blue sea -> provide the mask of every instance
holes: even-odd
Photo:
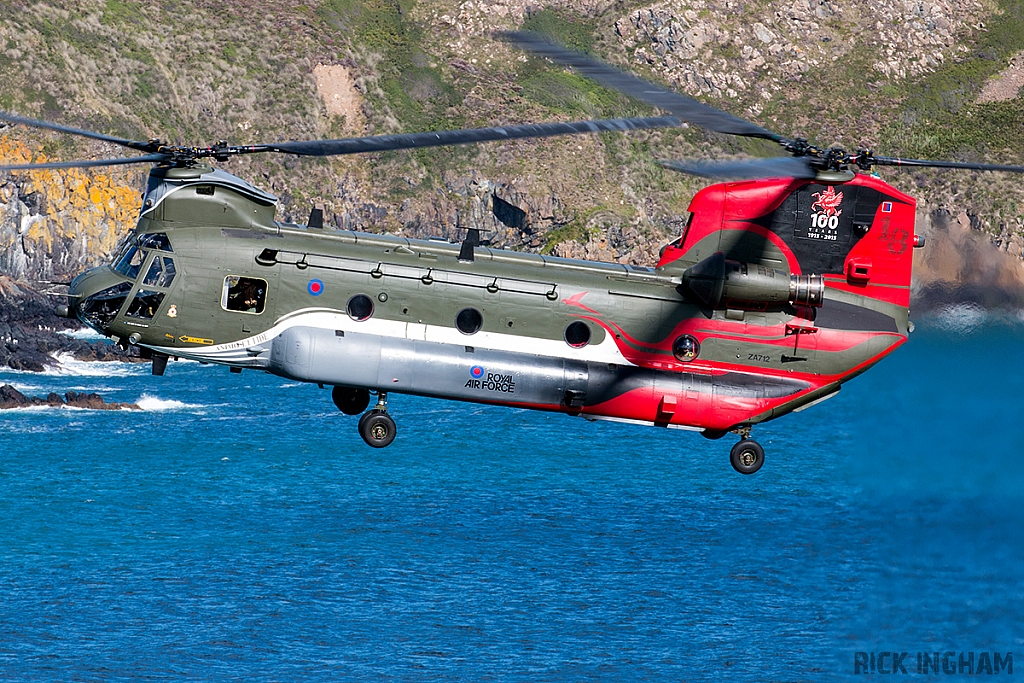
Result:
[[[907,677],[917,678],[917,652],[994,653],[1012,653],[1017,681],[1024,672],[1024,323],[962,307],[920,320],[910,342],[828,402],[754,429],[768,456],[762,471],[740,476],[727,463],[733,436],[713,442],[691,433],[581,420],[567,416],[391,396],[399,437],[387,450],[368,449],[356,434],[356,420],[335,410],[328,391],[255,372],[232,374],[222,367],[172,361],[164,377],[152,377],[146,365],[66,363],[49,375],[0,371],[0,380],[38,397],[50,391],[96,391],[109,400],[139,402],[146,410],[113,412],[46,408],[0,411],[0,680],[9,681],[407,681],[807,681],[886,676],[854,672],[857,653],[906,652]]]

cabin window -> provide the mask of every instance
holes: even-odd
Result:
[[[591,336],[591,329],[585,322],[579,321],[574,321],[565,328],[564,334],[564,338],[567,344],[574,348],[581,348],[585,346],[590,342]]]
[[[261,314],[264,310],[266,302],[268,283],[264,279],[230,275],[225,278],[221,303],[223,309],[230,311],[235,311],[256,314]]]
[[[115,271],[130,279],[135,279],[137,276],[145,256],[146,255],[135,246],[130,246],[114,267]]]
[[[455,322],[457,327],[460,332],[466,335],[471,335],[476,333],[482,328],[483,320],[481,312],[474,308],[464,308],[457,314]]]
[[[683,362],[690,362],[698,357],[700,349],[700,345],[696,338],[690,335],[682,335],[673,342],[673,354],[678,361]]]
[[[138,239],[138,244],[141,249],[154,249],[169,252],[173,251],[166,234],[161,233],[142,234]]]
[[[125,316],[130,317],[149,320],[154,317],[165,295],[161,292],[151,290],[139,289],[125,313]]]
[[[170,257],[160,256],[159,255],[154,257],[146,276],[143,281],[143,285],[165,288],[170,286],[175,276],[175,269],[173,261]]]
[[[371,317],[373,313],[373,304],[371,299],[367,296],[363,294],[357,294],[349,299],[346,308],[348,315],[357,321],[364,321]]]

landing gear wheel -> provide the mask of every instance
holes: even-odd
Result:
[[[744,439],[735,444],[731,450],[730,459],[732,465],[736,471],[742,474],[752,474],[759,470],[764,463],[764,452],[759,443],[751,439]]]
[[[334,403],[340,411],[347,415],[356,415],[361,413],[366,410],[370,400],[370,392],[366,389],[361,389],[338,386],[335,386],[332,391],[332,399]]]
[[[396,434],[396,423],[387,413],[377,410],[373,410],[364,414],[359,423],[359,433],[367,445],[376,448],[383,448],[392,443]]]

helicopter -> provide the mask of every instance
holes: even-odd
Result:
[[[914,231],[916,200],[868,172],[875,166],[910,166],[1024,172],[1024,167],[907,159],[814,146],[800,138],[791,139],[527,32],[509,32],[501,38],[663,111],[669,115],[250,145],[174,146],[156,140],[136,141],[1,112],[1,120],[117,144],[143,153],[135,157],[0,166],[1,171],[153,163],[136,225],[109,264],[90,269],[74,278],[58,314],[75,319],[152,360],[152,374],[163,375],[170,357],[263,371],[332,389],[332,400],[343,414],[359,417],[358,433],[370,447],[386,448],[398,433],[387,398],[402,394],[558,412],[574,416],[696,431],[712,440],[736,433],[729,462],[741,474],[753,474],[764,464],[764,448],[750,436],[754,426],[834,397],[844,383],[865,371],[908,340],[912,251],[924,242]],[[324,228],[322,212],[314,208],[306,225],[275,221],[276,197],[204,161],[255,153],[325,156],[547,136],[679,126],[686,122],[714,132],[777,142],[788,155],[751,160],[659,162],[676,171],[722,180],[695,193],[682,234],[664,247],[657,265],[631,266],[493,249],[471,228],[461,244]]]

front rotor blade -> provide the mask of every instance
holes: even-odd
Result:
[[[976,163],[905,159],[893,157],[870,157],[867,161],[868,165],[923,167],[950,168],[955,169],[1024,173],[1024,166],[1018,166]]]
[[[594,120],[581,122],[530,124],[517,126],[497,127],[377,136],[331,140],[286,142],[255,146],[254,151],[275,151],[308,156],[327,156],[379,151],[419,148],[525,138],[531,138],[608,131],[623,131],[678,126],[682,123],[677,117],[643,117],[639,118]]]
[[[45,121],[20,116],[0,111],[0,120],[21,124],[33,127],[47,129],[79,136],[112,143],[142,151],[152,151],[153,147],[152,143],[125,139]]]
[[[110,159],[58,162],[50,162],[34,164],[0,165],[0,171],[31,170],[36,170],[70,168],[85,168],[90,167],[124,165],[139,163],[158,163],[170,159],[170,155],[162,154],[152,154],[137,157],[115,158]]]
[[[551,43],[539,34],[525,31],[499,33],[502,37],[533,53],[550,59],[561,65],[568,66],[603,85],[675,115],[682,119],[706,129],[722,133],[772,140],[777,142],[786,141],[783,137],[745,120],[699,102],[689,97],[655,85],[592,58]]]
[[[659,161],[658,163],[667,168],[688,174],[717,179],[754,179],[778,177],[811,178],[816,177],[816,172],[804,157],[773,157],[762,159],[714,162],[708,161]]]

